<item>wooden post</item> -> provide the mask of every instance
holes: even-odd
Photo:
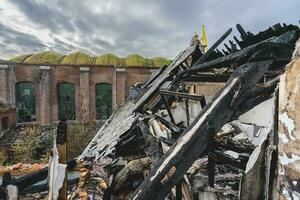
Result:
[[[66,164],[67,162],[67,125],[65,120],[63,120],[58,123],[57,131],[57,135],[56,140],[57,148],[59,156],[59,163]],[[66,172],[64,182],[62,187],[59,191],[59,200],[67,200],[67,170]]]

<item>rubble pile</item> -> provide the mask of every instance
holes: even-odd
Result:
[[[168,199],[272,199],[277,191],[274,185],[277,169],[277,123],[276,119],[279,75],[284,73],[285,65],[290,62],[300,31],[298,26],[277,24],[257,34],[245,31],[239,23],[236,27],[240,34],[240,39],[234,36],[234,41],[230,40],[223,50],[216,49],[228,36],[233,29],[229,29],[207,52],[202,52],[198,44],[192,45],[178,55],[169,66],[164,66],[152,73],[144,83],[132,89],[130,98],[116,110],[98,132],[83,152],[76,160],[84,165],[78,183],[69,194],[69,199],[131,199],[135,200]],[[187,83],[197,84],[202,82],[223,82],[223,86],[213,97],[189,93],[186,88]],[[16,180],[16,184],[26,188],[29,184]],[[196,106],[200,109],[195,116],[191,113]],[[46,175],[38,174],[36,179],[43,179]],[[22,179],[27,181],[31,175]],[[71,169],[74,162],[67,167]],[[257,109],[262,104],[263,108]]]
[[[244,30],[239,24],[237,28],[241,35],[241,40],[234,37],[235,42],[229,40],[230,45],[225,44],[226,50],[221,51],[214,49],[230,34],[231,28],[204,54],[199,50],[199,46],[195,45],[188,48],[177,56],[169,66],[165,66],[150,76],[145,83],[137,88],[135,94],[141,94],[130,98],[120,107],[116,111],[94,138],[79,158],[84,160],[92,170],[101,180],[105,180],[108,187],[104,192],[108,199],[218,199],[259,199],[263,197],[267,199],[273,195],[272,186],[274,179],[276,161],[272,158],[276,152],[276,138],[274,134],[275,98],[274,92],[279,81],[278,76],[284,72],[284,66],[290,62],[296,41],[299,37],[299,30],[298,26],[277,24],[272,27],[255,35]],[[244,125],[239,121],[239,117],[246,113],[254,107],[273,98],[270,122],[264,126]],[[185,82],[204,82],[207,81],[222,81],[226,83],[207,104],[205,95],[188,94],[185,88]],[[219,132],[224,125],[237,119],[236,126],[243,130],[244,136],[236,135],[234,137],[218,136],[224,134]],[[198,101],[202,108],[195,119],[190,117],[191,100]],[[207,156],[206,162],[202,163],[197,173],[188,176],[187,172],[193,165]],[[233,137],[244,138],[239,140]]]

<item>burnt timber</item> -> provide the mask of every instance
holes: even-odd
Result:
[[[155,199],[159,200],[171,196],[181,199],[185,196],[187,181],[186,174],[194,162],[208,155],[208,173],[209,185],[213,188],[216,181],[215,165],[227,164],[244,171],[249,155],[239,160],[231,158],[224,154],[223,150],[232,150],[249,154],[253,151],[253,147],[232,142],[224,142],[217,138],[217,134],[225,124],[237,119],[241,115],[262,102],[274,96],[278,81],[278,76],[283,73],[285,64],[290,62],[295,43],[300,34],[298,26],[277,24],[270,28],[257,34],[253,34],[244,30],[239,23],[236,27],[240,34],[240,39],[234,36],[235,43],[229,39],[229,45],[225,45],[226,50],[218,50],[217,47],[228,37],[233,29],[229,29],[206,53],[200,51],[199,46],[192,46],[181,52],[169,66],[164,66],[155,72],[138,88],[134,88],[138,95],[129,97],[126,102],[117,109],[98,132],[79,158],[93,171],[100,167],[102,173],[98,176],[109,184],[109,189],[104,191],[104,199],[116,199],[120,191],[127,191],[126,199],[142,200]],[[209,101],[203,96],[188,94],[184,87],[186,82],[199,82],[209,80],[226,82],[223,88]],[[185,108],[186,123],[180,123],[176,122],[173,111],[175,102],[184,102]],[[189,114],[188,101],[199,101],[202,109],[193,120]],[[154,134],[157,121],[166,131],[165,135]],[[23,180],[27,177],[22,177],[16,182],[20,183],[20,190],[33,184],[34,180],[26,185]],[[140,171],[148,167],[149,172],[146,176]],[[216,73],[220,68],[225,68],[224,73]],[[159,110],[165,110],[167,114],[163,115],[159,114]],[[45,179],[45,169],[40,175]],[[175,188],[176,192],[171,192]]]

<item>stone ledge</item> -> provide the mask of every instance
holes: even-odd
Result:
[[[116,71],[119,72],[125,72],[127,70],[124,68],[116,68]]]
[[[51,67],[49,66],[39,66],[39,69],[44,70],[51,70]]]
[[[89,72],[90,68],[89,70],[89,67],[80,67],[80,72]]]

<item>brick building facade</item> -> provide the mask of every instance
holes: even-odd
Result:
[[[16,112],[15,107],[7,103],[0,98],[0,134],[3,131],[5,131],[12,127],[16,122]]]
[[[112,54],[107,54],[97,57],[92,57],[86,54],[78,52],[64,56],[53,52],[45,52],[35,54],[18,56],[8,61],[3,61],[0,65],[0,97],[11,104],[16,106],[18,119],[19,122],[37,121],[43,123],[52,121],[56,121],[63,118],[81,120],[106,119],[111,113],[114,108],[119,105],[128,97],[131,86],[138,82],[143,82],[148,75],[162,65],[170,62],[168,59],[158,57],[151,59],[147,59],[135,54],[122,58],[116,56]]]

